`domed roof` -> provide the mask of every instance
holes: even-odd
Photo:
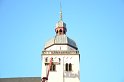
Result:
[[[66,28],[66,24],[61,20],[56,23],[56,28],[61,27],[62,27]]]
[[[59,45],[63,44],[71,46],[77,49],[77,47],[75,41],[74,41],[68,37],[64,34],[65,35],[62,35],[56,36],[51,39],[45,43],[45,49],[51,46],[52,45],[54,45],[59,44]]]

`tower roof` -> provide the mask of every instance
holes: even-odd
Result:
[[[65,23],[61,20],[56,23],[56,28],[61,27],[67,28],[66,27],[66,23]]]
[[[65,35],[58,35],[60,36],[55,36],[51,39],[45,43],[45,49],[53,45],[68,45],[76,49],[77,49],[77,45],[76,45],[75,41],[74,41]]]
[[[61,27],[67,28],[66,27],[66,25],[63,21],[62,15],[62,11],[61,0],[60,3],[60,16],[59,20],[56,24],[56,28]]]
[[[62,11],[61,0],[60,3],[60,20],[62,20]]]
[[[62,17],[62,12],[61,1],[60,4],[60,18],[58,22],[56,24],[56,28],[55,29],[56,35],[51,39],[45,43],[45,48],[43,49],[46,49],[52,46],[53,45],[69,45],[70,47],[74,47],[72,48],[78,49],[76,45],[75,41],[74,41],[68,37],[66,35],[67,30],[66,27],[66,23],[63,22]]]
[[[63,22],[62,17],[62,12],[61,1],[60,4],[60,19],[59,20],[56,24],[55,29],[56,35],[61,35],[66,34],[67,30],[66,28],[66,24]]]

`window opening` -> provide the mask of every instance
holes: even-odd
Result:
[[[45,60],[45,62],[48,62],[48,57],[46,57]]]
[[[59,57],[59,62],[61,62],[61,59]]]
[[[72,71],[72,65],[73,64],[69,63],[69,71]]]
[[[70,63],[68,64],[67,62],[65,65],[65,71],[72,71],[72,64]]]
[[[68,71],[68,63],[66,63],[65,66],[65,71]]]
[[[52,64],[50,68],[50,71],[56,71],[56,65],[54,64]]]

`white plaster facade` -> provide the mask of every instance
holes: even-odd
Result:
[[[71,47],[67,45],[54,45],[45,50],[46,52],[47,53],[42,53],[42,77],[46,76],[46,74],[48,70],[48,65],[45,65],[45,58],[48,58],[48,62],[49,62],[51,57],[53,58],[53,62],[58,62],[59,62],[59,64],[56,65],[56,71],[50,71],[49,74],[48,81],[46,82],[80,82],[80,66],[79,55],[80,55],[78,51]],[[72,65],[72,71],[66,71],[65,68],[65,64],[67,63],[71,63]],[[51,52],[53,51],[54,53],[54,51],[59,52],[60,50],[60,53],[59,54],[55,54]],[[61,51],[65,52],[67,53],[62,54]],[[61,60],[60,62],[59,61],[59,57]],[[70,52],[74,52],[75,53],[70,53]],[[48,50],[48,54],[47,52]]]

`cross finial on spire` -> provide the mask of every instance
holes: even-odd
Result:
[[[60,1],[60,20],[62,20],[62,11],[61,0]]]

